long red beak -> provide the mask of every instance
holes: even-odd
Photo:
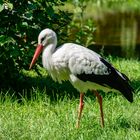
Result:
[[[37,59],[42,51],[44,46],[40,44],[37,46],[37,47],[31,62],[29,69],[33,68],[32,67],[35,63]]]

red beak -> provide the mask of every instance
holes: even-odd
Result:
[[[37,59],[42,51],[44,47],[44,46],[39,44],[36,49],[36,50],[32,59],[32,61],[29,68],[30,70],[35,63]]]

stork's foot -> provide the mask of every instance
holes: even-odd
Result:
[[[84,105],[83,99],[84,97],[84,93],[80,93],[80,100],[78,114],[78,118],[76,126],[76,128],[79,128],[80,124],[81,116]]]
[[[102,97],[97,91],[93,90],[94,93],[98,100],[100,106],[100,110],[101,120],[101,127],[104,127],[104,116],[102,104]]]

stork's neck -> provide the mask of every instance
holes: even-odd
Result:
[[[56,44],[50,44],[44,48],[43,53],[44,55],[48,57],[49,57],[50,55],[51,57],[54,52],[56,48]]]
[[[43,67],[45,67],[47,69],[51,69],[52,63],[52,56],[56,48],[56,44],[49,44],[49,45],[45,47],[43,51],[42,58]]]

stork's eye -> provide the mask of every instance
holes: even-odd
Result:
[[[43,42],[45,38],[45,36],[41,38],[41,42]]]

